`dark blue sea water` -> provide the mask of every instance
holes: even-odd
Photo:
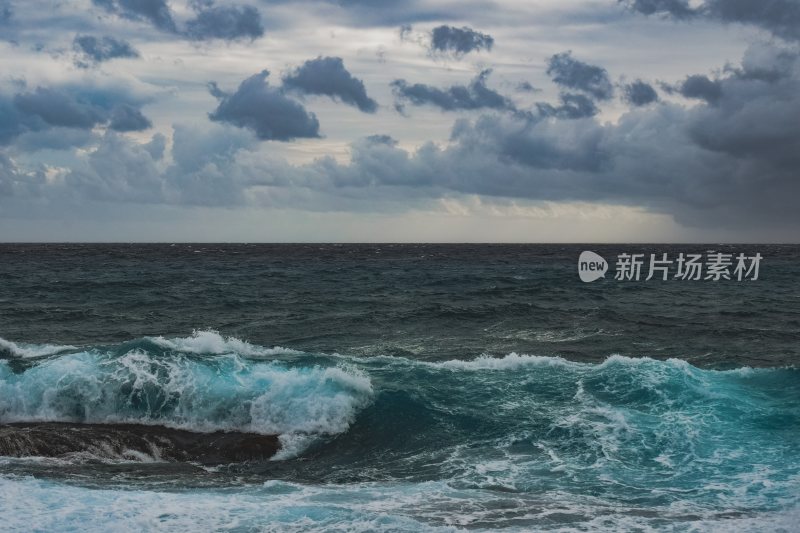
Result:
[[[393,531],[506,529],[512,531],[798,531],[800,506],[800,246],[640,245],[0,245],[0,431],[0,516],[3,528],[25,530],[78,530]],[[711,250],[763,255],[758,281],[614,281],[613,260],[618,253],[705,253]],[[214,463],[174,459],[158,434],[136,449],[115,432],[125,424],[186,430],[199,438],[217,433],[278,436],[281,448],[275,456]],[[607,278],[587,285],[577,278],[577,257],[589,248],[613,263]],[[109,428],[111,437],[64,451],[70,432],[82,428]],[[38,426],[38,457],[29,430],[46,421],[64,425]]]

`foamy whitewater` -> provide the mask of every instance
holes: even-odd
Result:
[[[416,531],[502,528],[564,531],[672,528],[699,531],[791,531],[800,514],[800,372],[796,368],[703,370],[677,359],[661,361],[612,356],[600,364],[578,363],[555,357],[520,355],[428,362],[386,356],[364,357],[318,354],[255,345],[210,331],[200,331],[186,338],[144,338],[115,345],[90,347],[29,346],[0,359],[0,422],[134,423],[184,429],[204,433],[222,430],[280,436],[284,448],[268,461],[225,465],[212,469],[190,464],[175,465],[153,477],[158,457],[130,455],[113,460],[85,453],[59,458],[0,458],[0,515],[11,530],[85,530],[89,531],[163,529],[191,531],[215,529],[296,531],[318,529]]]

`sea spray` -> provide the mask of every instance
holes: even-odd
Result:
[[[0,361],[0,422],[59,421],[63,422],[152,424],[203,432],[223,430],[275,435],[333,435],[345,431],[358,412],[371,402],[373,391],[368,376],[345,365],[291,367],[279,362],[252,360],[235,353],[197,357],[178,352],[152,354],[137,348],[118,356],[92,349],[40,361],[21,372],[13,372],[9,361]]]

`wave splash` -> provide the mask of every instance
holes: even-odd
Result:
[[[44,357],[77,349],[76,347],[69,345],[31,344],[17,343],[0,338],[0,357],[21,358],[23,359]]]
[[[601,529],[606,520],[631,519],[643,530],[679,523],[683,529],[703,530],[702,521],[749,519],[764,522],[800,509],[800,381],[800,368],[713,370],[697,368],[684,361],[613,356],[598,364],[572,362],[561,358],[519,354],[433,362],[385,356],[362,357],[305,353],[253,345],[212,332],[198,332],[187,338],[151,337],[109,347],[96,347],[38,358],[0,360],[0,422],[67,422],[89,424],[147,424],[202,432],[227,431],[281,436],[280,460],[302,455],[301,460],[247,466],[247,473],[305,487],[350,487],[339,509],[349,511],[362,504],[364,517],[374,508],[373,488],[381,493],[380,501],[398,501],[405,487],[421,497],[391,511],[398,520],[423,519],[422,526],[492,526],[542,529],[545,523],[556,529]],[[332,503],[321,504],[317,494],[297,501],[321,519],[311,525],[332,527],[358,517],[336,518]],[[446,523],[454,506],[458,506],[463,523]],[[612,522],[620,529],[631,529],[633,522]],[[436,485],[440,501],[424,487]]]
[[[182,353],[211,355],[234,354],[250,357],[266,357],[283,354],[297,354],[302,353],[295,350],[281,347],[268,348],[252,344],[234,337],[226,337],[213,330],[195,330],[190,337],[166,338],[162,336],[152,337],[146,337],[144,341],[148,341],[160,347]]]
[[[177,349],[168,353],[148,351],[145,346],[133,348],[119,355],[110,350],[91,349],[41,360],[17,373],[8,360],[0,360],[0,422],[61,422],[103,424],[149,424],[199,432],[232,431],[281,436],[284,456],[296,451],[289,445],[300,446],[305,437],[333,435],[346,431],[359,411],[371,402],[373,391],[369,378],[361,372],[345,364],[330,366],[291,366],[279,361],[252,360],[233,352],[232,348],[242,347],[228,341],[228,346],[216,345],[222,355],[195,356],[201,351],[191,342],[206,341],[201,334],[187,339],[172,341],[158,340],[156,343],[171,344]]]

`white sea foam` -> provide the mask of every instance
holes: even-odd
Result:
[[[15,357],[22,358],[32,358],[43,357],[63,352],[78,349],[74,346],[68,345],[38,344],[32,344],[18,343],[0,338],[0,350],[8,353]]]
[[[346,365],[330,367],[290,367],[278,363],[247,360],[235,355],[216,356],[213,361],[199,362],[186,357],[156,358],[138,349],[119,357],[108,358],[94,352],[82,352],[44,361],[20,374],[14,373],[5,361],[0,361],[0,420],[5,422],[22,421],[56,421],[98,423],[134,423],[158,425],[203,432],[227,430],[284,436],[285,442],[299,443],[302,436],[332,435],[346,431],[360,410],[371,402],[373,391],[370,379],[360,371]]]
[[[656,517],[646,516],[627,504],[555,491],[545,494],[509,494],[491,491],[458,489],[445,481],[413,483],[356,483],[344,485],[315,485],[273,481],[236,490],[180,490],[166,491],[90,489],[29,478],[0,477],[0,512],[4,528],[13,531],[77,530],[90,532],[121,531],[176,531],[247,530],[293,532],[333,530],[339,531],[448,532],[463,531],[465,527],[479,531],[501,527],[506,531],[550,531],[566,533],[581,531],[660,531],[665,529],[709,533],[732,531],[773,532],[795,531],[800,515],[798,507],[750,514],[715,512],[699,506],[685,505],[658,507]]]
[[[472,371],[481,370],[514,370],[527,367],[535,366],[558,367],[577,365],[577,363],[573,363],[559,357],[530,355],[511,353],[503,357],[499,358],[487,355],[483,355],[471,360],[452,360],[436,363],[431,363],[432,365],[452,370],[468,370]]]
[[[343,359],[354,362],[365,362],[384,363],[392,365],[407,365],[463,371],[501,371],[514,370],[532,367],[554,367],[577,370],[584,370],[609,368],[615,365],[635,367],[649,366],[687,370],[700,370],[686,361],[675,358],[660,360],[647,357],[631,357],[614,354],[609,356],[599,363],[571,361],[560,356],[554,355],[536,355],[512,352],[500,357],[487,354],[483,354],[471,359],[454,359],[443,361],[427,361],[410,359],[402,357],[383,355],[364,357],[334,353],[327,356]],[[743,369],[735,370],[703,370],[703,372],[718,373],[739,372]]]
[[[216,355],[233,353],[245,356],[256,357],[267,357],[279,354],[302,353],[295,350],[281,347],[268,348],[250,343],[231,336],[225,337],[213,330],[195,330],[190,337],[166,338],[162,336],[152,337],[147,337],[148,340],[161,347],[178,352],[184,353]]]

